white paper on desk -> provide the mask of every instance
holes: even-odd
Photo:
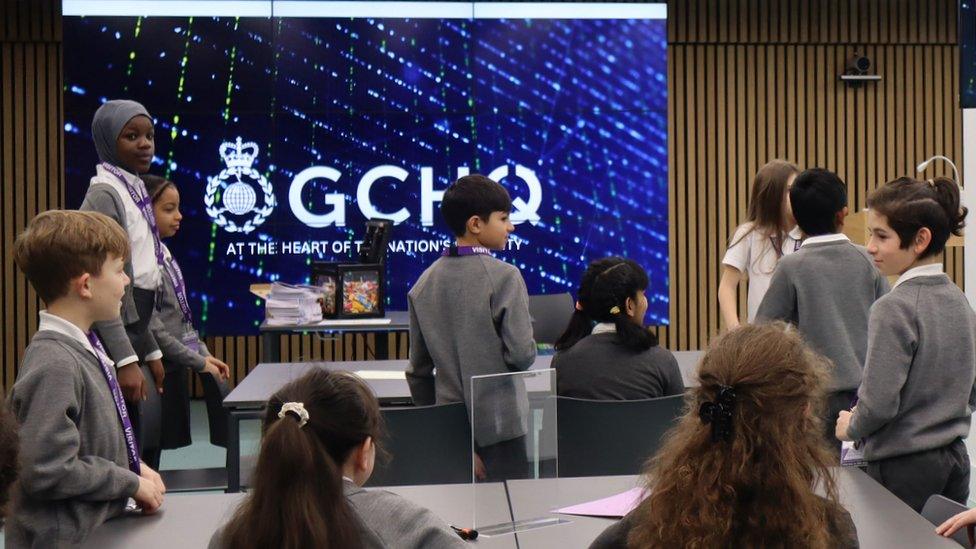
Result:
[[[648,496],[643,487],[636,487],[619,494],[555,510],[555,513],[598,517],[621,518],[638,506]]]
[[[382,317],[380,318],[344,319],[325,319],[318,323],[319,325],[340,326],[360,326],[383,325],[390,324],[393,319],[386,317]]]
[[[358,370],[353,372],[354,373],[361,378],[365,380],[401,380],[405,379],[405,373],[402,371],[376,370]]]

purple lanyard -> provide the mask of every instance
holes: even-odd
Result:
[[[188,297],[186,291],[185,281],[178,263],[171,256],[169,260],[164,262],[165,269],[171,280],[178,303],[184,319],[185,323],[192,326],[192,314],[188,302]]]
[[[102,167],[118,178],[123,184],[148,225],[153,238],[154,250],[158,266],[163,268],[164,262],[162,248],[162,244],[159,237],[158,228],[155,218],[151,199],[148,195],[144,196],[133,187],[118,168],[110,164],[102,162]]]
[[[134,433],[125,403],[119,386],[113,371],[114,366],[107,358],[107,353],[97,336],[94,332],[88,332],[87,337],[94,350],[108,384],[114,400],[118,415],[121,421],[128,454],[129,470],[141,476],[140,458]]]
[[[487,248],[483,246],[458,246],[452,245],[444,250],[441,255],[446,256],[458,257],[459,256],[482,255],[490,255],[491,251]]]

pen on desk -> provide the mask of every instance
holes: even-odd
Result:
[[[470,528],[461,528],[451,525],[450,527],[464,540],[468,541],[477,539],[478,535],[477,530]]]

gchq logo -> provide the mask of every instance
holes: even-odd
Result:
[[[227,167],[219,176],[209,179],[205,201],[207,213],[215,222],[229,232],[250,232],[264,221],[276,205],[271,186],[252,166],[258,151],[257,146],[238,137],[235,143],[226,142],[221,144],[220,151]],[[325,213],[313,213],[302,199],[306,185],[318,179],[338,183],[343,176],[342,172],[330,166],[312,166],[298,173],[291,182],[288,195],[288,204],[295,218],[310,227],[346,226],[346,195],[339,192],[323,192],[322,203],[332,209]],[[388,219],[398,224],[408,221],[414,215],[406,205],[393,212],[379,210],[371,200],[371,188],[378,180],[390,178],[405,182],[411,173],[397,165],[381,165],[369,169],[361,177],[356,188],[356,204],[364,218]],[[537,213],[542,201],[542,187],[534,171],[517,163],[514,167],[514,176],[522,180],[528,189],[528,199],[513,197],[513,211],[510,220],[515,224],[526,222],[535,224],[541,220]],[[434,190],[434,175],[432,167],[420,167],[420,221],[423,226],[433,226],[435,205],[443,199],[444,190]],[[491,171],[487,176],[496,181],[513,175],[508,166],[502,165]],[[228,212],[236,216],[248,216],[242,225],[227,217]],[[467,167],[457,167],[457,178],[471,173]],[[259,208],[257,188],[263,192],[263,199]],[[221,194],[220,207],[215,205],[218,190]],[[242,177],[252,182],[246,184]]]

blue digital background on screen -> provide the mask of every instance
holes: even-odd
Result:
[[[65,17],[64,24],[65,135],[68,206],[80,205],[97,160],[89,131],[93,111],[106,99],[129,98],[142,102],[156,119],[156,156],[151,172],[171,178],[180,190],[184,217],[179,233],[167,243],[183,266],[200,330],[207,335],[253,334],[263,315],[263,304],[248,293],[250,283],[272,281],[305,282],[311,260],[350,260],[369,214],[397,218],[387,259],[387,309],[405,309],[408,290],[450,237],[439,211],[439,195],[460,173],[483,173],[499,179],[515,199],[516,230],[507,250],[495,255],[520,267],[530,294],[575,291],[588,261],[609,255],[627,255],[642,264],[650,275],[648,323],[668,323],[668,257],[666,28],[664,19],[437,19],[162,17]]]
[[[976,108],[976,0],[960,0],[958,16],[958,39],[960,50],[960,107],[965,108]]]

